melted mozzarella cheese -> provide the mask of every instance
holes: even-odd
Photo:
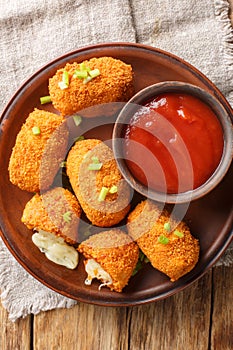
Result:
[[[47,258],[55,263],[66,267],[70,269],[75,269],[78,264],[79,258],[77,250],[73,247],[67,244],[62,237],[55,236],[54,234],[42,230],[38,230],[40,231],[35,233],[32,236],[32,240],[35,245],[40,249],[40,251],[44,253]]]
[[[112,284],[112,279],[110,275],[102,268],[100,264],[99,264],[93,259],[88,259],[86,263],[85,264],[85,269],[88,275],[86,281],[85,279],[85,284],[87,285],[91,285],[93,279],[96,278],[102,281],[103,283],[99,286],[99,290],[100,289],[104,286]]]

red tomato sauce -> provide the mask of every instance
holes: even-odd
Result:
[[[206,182],[216,169],[221,159],[224,144],[222,127],[219,121],[210,107],[196,97],[188,94],[170,93],[160,95],[140,108],[133,116],[126,128],[125,132],[124,155],[130,171],[141,183],[157,191],[168,193],[179,193],[194,189]]]

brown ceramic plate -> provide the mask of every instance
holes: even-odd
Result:
[[[231,167],[220,185],[208,195],[201,199],[193,202],[188,208],[185,218],[190,227],[193,234],[200,239],[201,252],[199,262],[191,272],[176,282],[172,284],[167,277],[153,268],[148,264],[132,278],[122,294],[111,292],[106,288],[98,289],[99,283],[95,282],[91,287],[84,284],[85,276],[82,260],[76,270],[70,270],[48,261],[45,257],[31,241],[32,232],[23,225],[20,220],[25,204],[32,195],[19,189],[9,182],[8,169],[9,158],[17,135],[26,117],[35,107],[52,110],[52,105],[41,106],[39,98],[48,94],[48,80],[58,68],[64,66],[66,62],[81,61],[92,57],[107,56],[118,58],[132,65],[135,73],[135,92],[151,84],[167,80],[177,80],[191,83],[205,89],[219,99],[232,117],[232,110],[226,100],[221,93],[206,77],[193,67],[181,59],[166,52],[150,47],[136,44],[124,43],[112,43],[86,47],[65,55],[53,61],[38,71],[23,84],[9,102],[1,117],[1,129],[0,150],[1,154],[0,165],[1,172],[0,191],[1,227],[3,240],[11,252],[26,270],[47,286],[64,295],[80,301],[102,305],[134,305],[156,300],[167,297],[179,291],[190,284],[205,273],[216,261],[227,247],[232,239],[233,208],[232,183],[233,168]],[[109,125],[90,131],[87,136],[106,139],[111,138],[112,124],[115,120],[110,119]],[[140,196],[135,195],[133,204],[140,200]],[[178,209],[183,210],[181,204]]]

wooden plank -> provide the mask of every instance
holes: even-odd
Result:
[[[233,277],[233,268],[231,267],[219,266],[214,268],[213,273],[213,311],[212,320],[211,343],[211,350],[233,350]]]
[[[24,319],[19,320],[14,323],[9,321],[7,312],[2,306],[0,302],[0,323],[1,327],[0,340],[0,350],[30,350],[30,344],[31,338],[30,334],[31,326],[31,317],[29,316]]]
[[[129,339],[130,341],[130,349],[151,350],[151,349],[168,350],[179,350],[183,349],[188,350],[208,350],[209,335],[211,304],[211,271],[197,281],[191,286],[185,290],[169,298],[159,302],[131,309],[129,316],[131,318]]]
[[[74,350],[109,350],[128,349],[127,318],[127,308],[107,308],[84,304],[80,303],[71,309],[63,309],[44,312],[34,317],[34,350],[48,350],[46,349],[55,350],[61,349],[64,350],[76,349]]]

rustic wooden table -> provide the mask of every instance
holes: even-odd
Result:
[[[144,350],[233,350],[233,267],[218,266],[213,268],[200,279],[183,291],[167,299],[147,305],[126,308],[114,307],[107,308],[80,303],[71,309],[60,309],[47,312],[43,312],[36,316],[31,315],[14,323],[9,321],[7,312],[0,306],[0,323],[1,327],[0,350],[53,350],[117,350],[121,349]],[[233,24],[233,10],[229,15]],[[233,0],[229,0],[232,10],[233,8]]]

